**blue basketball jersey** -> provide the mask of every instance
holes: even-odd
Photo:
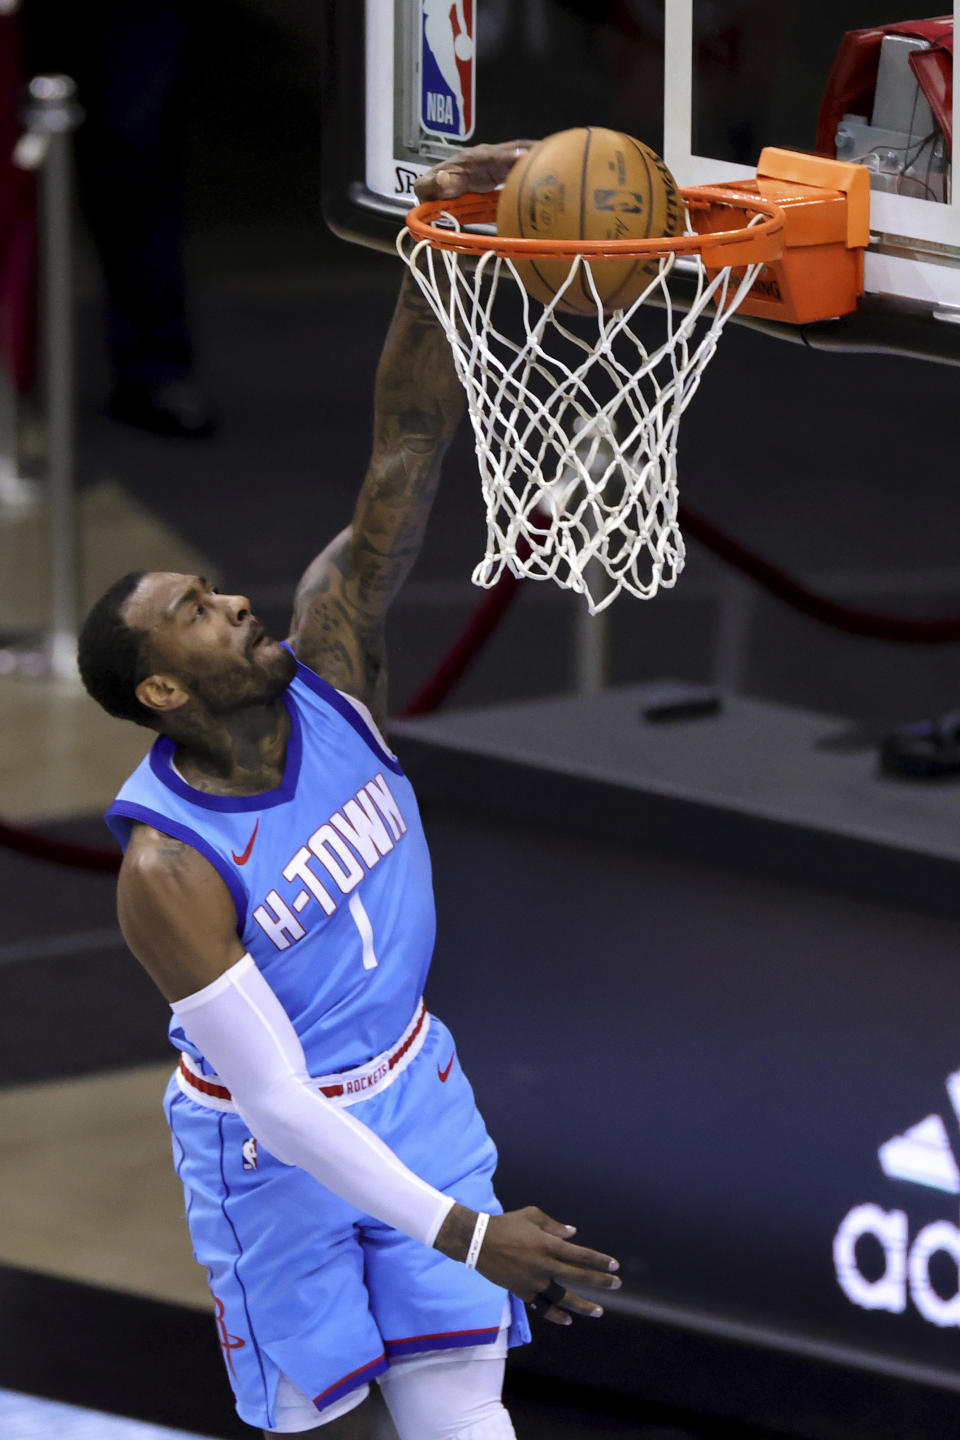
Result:
[[[161,736],[122,788],[106,817],[111,830],[125,849],[135,820],[191,845],[217,869],[236,903],[238,935],[286,1010],[303,1045],[310,1073],[322,1074],[357,1066],[389,1047],[411,1019],[425,984],[435,938],[435,916],[429,855],[412,787],[358,706],[301,663],[284,698],[291,724],[284,777],[277,789],[251,797],[206,795],[187,784],[175,769],[173,741]],[[169,1030],[172,1043],[205,1064],[174,1017]]]

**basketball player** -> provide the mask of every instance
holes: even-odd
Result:
[[[164,1100],[196,1258],[208,1268],[220,1335],[240,1416],[266,1434],[322,1432],[327,1440],[366,1440],[370,1433],[368,1383],[377,1378],[403,1440],[506,1440],[515,1433],[500,1398],[506,1348],[529,1337],[523,1301],[557,1323],[603,1312],[576,1287],[618,1288],[615,1260],[572,1243],[573,1230],[533,1208],[503,1214],[491,1184],[496,1158],[446,1026],[425,1011],[421,998],[435,934],[429,858],[411,788],[382,735],[387,713],[384,616],[419,550],[444,455],[464,405],[446,341],[408,275],[377,368],[372,455],[350,527],[311,563],[297,590],[289,642],[267,637],[244,596],[216,593],[203,577],[166,573],[128,575],[101,598],[84,624],[78,659],[87,689],[109,712],[148,725],[159,738],[120,792],[107,818],[124,849],[118,915],[127,941],[172,1006],[170,1036],[182,1056]],[[526,146],[518,143],[471,149],[430,172],[417,186],[422,199],[494,188]],[[463,978],[482,992],[482,975]]]

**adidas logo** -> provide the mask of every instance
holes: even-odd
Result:
[[[856,1206],[847,1214],[834,1237],[833,1252],[836,1277],[848,1300],[862,1308],[904,1313],[909,1300],[925,1320],[940,1327],[960,1327],[960,1227],[945,1219],[925,1225],[911,1241],[907,1213],[868,1203]],[[933,1113],[879,1146],[878,1157],[883,1173],[892,1179],[926,1187],[951,1195],[960,1195],[960,1172],[943,1117]],[[935,1256],[946,1255],[955,1277],[953,1293],[945,1296],[931,1281],[931,1265]],[[947,1077],[946,1088],[954,1114],[960,1124],[960,1070]],[[870,1259],[871,1250],[876,1260],[878,1243],[883,1256],[882,1274]]]

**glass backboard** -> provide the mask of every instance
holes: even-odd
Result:
[[[764,144],[820,152],[866,164],[871,170],[871,241],[864,269],[867,295],[890,296],[960,311],[960,193],[952,186],[950,143],[960,105],[960,92],[949,88],[937,97],[940,119],[930,105],[915,68],[917,56],[932,49],[929,36],[899,32],[864,35],[841,50],[847,32],[877,32],[911,20],[911,8],[899,0],[831,0],[829,5],[770,5],[767,0],[667,0],[665,8],[664,155],[681,185],[711,184],[752,175]],[[830,98],[831,76],[839,57],[846,76],[834,76],[834,94],[841,103],[818,133],[818,119]],[[859,89],[848,81],[859,72],[865,81]],[[952,19],[960,13],[960,0],[955,0]],[[857,108],[845,113],[843,99]]]

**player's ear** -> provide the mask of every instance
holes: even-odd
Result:
[[[181,683],[171,676],[162,674],[153,674],[140,681],[136,688],[135,695],[142,705],[161,714],[168,713],[182,707],[190,698],[188,693]]]

